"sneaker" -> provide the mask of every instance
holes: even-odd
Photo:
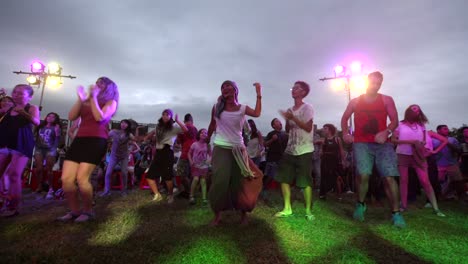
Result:
[[[47,194],[45,198],[46,200],[50,200],[54,199],[54,191],[51,189],[50,189]]]
[[[0,216],[5,218],[9,218],[14,217],[18,215],[19,215],[19,214],[18,210],[14,209],[12,210],[6,210],[1,213]]]
[[[208,200],[207,199],[203,199],[202,201],[202,205],[205,206],[209,205],[208,204]]]
[[[358,221],[364,221],[364,214],[367,209],[366,205],[359,203],[357,203],[356,206],[353,216],[354,219]]]
[[[104,191],[99,194],[97,195],[100,197],[106,197],[111,195],[111,192],[109,191]]]
[[[88,213],[84,212],[73,221],[76,223],[81,223],[86,222],[92,220],[94,220],[95,216],[94,213]]]
[[[350,194],[354,194],[354,192],[350,190],[349,190],[345,193]]]
[[[56,220],[62,222],[67,222],[75,219],[80,216],[77,214],[72,213],[74,212],[68,212],[68,213],[61,217],[56,218]]]
[[[189,200],[189,204],[191,205],[195,205],[196,203],[196,201],[194,197],[190,197]]]
[[[163,198],[161,194],[159,193],[155,194],[154,195],[154,196],[152,200],[153,201],[158,202],[163,200]]]
[[[394,226],[400,228],[405,228],[406,226],[406,224],[401,213],[397,212],[394,212],[392,216],[392,221]]]
[[[432,208],[432,204],[429,202],[428,202],[423,206],[426,208]]]
[[[174,195],[168,195],[167,199],[167,203],[170,204],[172,204],[174,201]]]
[[[439,210],[434,210],[434,212],[437,216],[442,217],[446,217],[446,215]]]
[[[173,190],[173,195],[176,196],[180,193],[180,190],[176,187],[174,187]]]

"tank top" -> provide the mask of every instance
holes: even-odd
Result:
[[[31,122],[25,117],[20,115],[12,116],[11,113],[7,113],[4,118],[0,124],[0,148],[8,148],[19,152],[30,158],[32,157],[34,146],[35,145],[33,131],[33,126]],[[27,112],[29,112],[30,104],[27,104],[24,109]]]
[[[354,142],[358,143],[363,142],[368,142],[375,143],[375,135],[379,132],[385,130],[387,127],[387,118],[388,114],[385,106],[382,94],[378,94],[376,99],[372,102],[369,103],[365,101],[364,95],[361,95],[358,99],[356,107],[355,106],[354,117],[355,127]]]
[[[231,112],[225,111],[222,112],[219,118],[215,116],[216,124],[217,124],[215,137],[214,142],[215,145],[230,147],[237,145],[243,145],[242,129],[245,121],[245,111],[246,107],[245,105],[241,105],[238,111]]]
[[[77,133],[76,137],[89,137],[108,138],[108,123],[110,122],[110,118],[106,120],[96,121],[92,113],[90,104],[87,100],[86,102],[82,104],[80,111],[81,123]],[[104,107],[101,104],[100,107]]]
[[[330,139],[326,138],[323,144],[322,149],[322,154],[325,156],[329,156],[340,157],[340,150],[338,142],[337,144],[337,139],[338,138],[334,137]]]

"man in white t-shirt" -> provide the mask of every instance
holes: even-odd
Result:
[[[304,197],[306,210],[305,216],[308,221],[315,219],[311,212],[312,198],[312,190],[313,180],[311,175],[312,165],[312,158],[314,149],[313,140],[313,123],[314,111],[312,106],[302,100],[309,94],[310,88],[308,84],[302,81],[297,81],[291,90],[292,97],[294,100],[294,105],[286,111],[281,111],[282,116],[286,119],[286,131],[289,135],[288,143],[284,154],[279,164],[279,169],[275,179],[280,182],[284,201],[284,209],[274,215],[277,217],[287,217],[292,215],[291,198],[291,190],[290,185],[294,183],[298,187],[304,189]]]

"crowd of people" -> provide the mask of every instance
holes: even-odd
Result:
[[[332,124],[324,124],[320,132],[314,130],[314,107],[304,101],[310,92],[310,86],[304,81],[296,81],[291,90],[292,103],[290,108],[278,111],[280,116],[271,121],[272,130],[264,137],[252,118],[260,117],[262,110],[262,88],[260,83],[255,83],[256,101],[254,108],[238,102],[239,89],[234,81],[223,81],[217,102],[212,106],[211,121],[207,128],[197,129],[191,114],[185,114],[183,121],[170,109],[164,109],[154,130],[140,136],[140,128],[127,119],[121,120],[119,128],[109,130],[109,123],[119,108],[119,91],[117,85],[108,77],[101,77],[87,90],[81,85],[77,90],[77,99],[68,114],[68,119],[73,122],[69,135],[73,140],[62,159],[57,150],[62,139],[59,114],[49,112],[41,122],[39,108],[29,103],[33,97],[33,89],[28,85],[20,84],[14,87],[9,97],[3,88],[0,103],[0,191],[3,217],[11,217],[19,214],[22,191],[22,177],[28,162],[33,161],[38,184],[35,192],[40,192],[47,186],[45,199],[53,199],[55,192],[52,182],[53,165],[60,164],[61,186],[69,211],[56,219],[63,222],[86,222],[96,217],[93,207],[96,197],[110,197],[112,188],[113,177],[116,167],[120,172],[120,193],[124,196],[128,194],[128,183],[135,185],[142,181],[146,181],[152,194],[152,201],[172,204],[177,195],[188,199],[188,204],[210,206],[214,215],[211,225],[221,224],[223,210],[238,210],[242,225],[248,222],[248,214],[255,208],[258,198],[269,201],[269,188],[274,180],[279,183],[283,199],[283,208],[273,216],[283,219],[294,215],[290,193],[299,188],[304,196],[305,211],[303,216],[306,221],[314,220],[312,205],[312,190],[318,190],[320,199],[326,200],[330,192],[334,191],[340,201],[344,192],[356,193],[357,201],[353,218],[364,222],[369,194],[380,198],[384,193],[390,202],[393,225],[403,228],[406,224],[402,214],[408,210],[408,201],[415,187],[408,183],[411,175],[415,175],[427,198],[426,207],[431,207],[437,216],[445,217],[438,204],[438,199],[446,199],[455,196],[461,201],[466,201],[468,170],[468,126],[462,129],[463,136],[462,143],[450,136],[447,125],[439,125],[436,132],[426,129],[428,119],[419,105],[413,104],[406,109],[403,119],[399,121],[393,97],[379,93],[383,80],[382,72],[374,72],[368,75],[369,82],[366,93],[350,101],[341,118],[342,138],[338,134],[338,129]],[[351,131],[349,121],[354,113],[355,128]]]

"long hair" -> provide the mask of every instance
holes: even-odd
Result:
[[[255,120],[249,119],[248,122],[249,125],[251,130],[251,134],[250,139],[257,138],[258,136],[258,130],[254,121]]]
[[[224,110],[225,106],[225,99],[221,94],[218,98],[217,103],[215,109],[215,116],[219,119],[221,114]],[[227,80],[223,82],[221,86],[221,90],[225,85],[231,85],[235,90],[235,101],[238,102],[238,88],[235,82],[233,81]]]
[[[156,129],[157,140],[158,140],[159,142],[166,132],[172,130],[174,122],[173,117],[173,111],[170,109],[167,109],[163,110],[162,114],[167,113],[171,117],[167,123],[164,122],[162,116],[159,120],[158,118],[158,123]]]
[[[130,135],[132,126],[130,121],[127,119],[122,119],[120,123],[124,122],[125,123],[127,124],[127,128],[124,131],[127,137]]]
[[[40,135],[39,134],[40,129],[41,129],[47,125],[47,120],[46,120],[49,115],[51,115],[51,114],[55,116],[55,119],[53,123],[52,122],[52,127],[54,127],[54,129],[57,125],[61,128],[60,116],[56,113],[55,112],[51,112],[47,114],[45,119],[41,122],[40,123],[38,127],[37,125],[36,132],[36,136]]]
[[[413,104],[409,106],[405,111],[404,119],[401,121],[404,122],[408,123],[407,122],[413,121],[415,120],[411,120],[411,115],[413,114],[413,110],[411,108],[414,106],[418,106],[420,111],[416,121],[418,124],[423,125],[428,123],[428,119],[427,118],[423,112],[420,106],[416,104]]]
[[[106,88],[105,89],[100,91],[97,97],[98,102],[100,105],[104,105],[106,103],[111,100],[115,100],[117,104],[117,108],[119,104],[119,93],[117,85],[110,79],[107,77],[98,77],[98,81],[100,80],[104,82],[106,84]]]

